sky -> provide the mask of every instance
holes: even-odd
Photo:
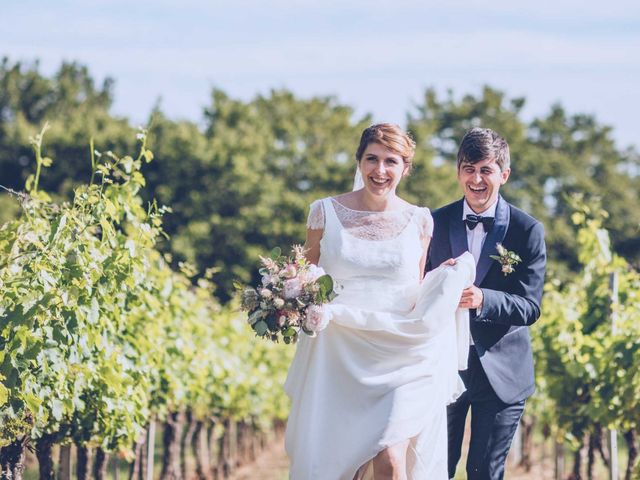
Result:
[[[4,0],[0,6],[0,56],[27,62],[39,60],[41,73],[52,75],[64,60],[85,64],[98,82],[108,76],[116,80],[113,112],[142,123],[159,99],[162,110],[172,118],[200,121],[213,86],[233,97],[248,100],[273,89],[287,88],[302,98],[331,95],[354,108],[357,116],[371,113],[374,120],[406,124],[406,118],[430,86],[443,96],[449,88],[457,98],[467,94],[479,94],[484,84],[502,90],[510,97],[526,97],[524,120],[547,113],[553,103],[559,103],[571,114],[583,113],[595,115],[599,123],[613,127],[613,135],[619,147],[640,146],[636,126],[640,103],[640,2],[636,0],[519,0],[482,2],[473,0],[423,1],[332,0],[314,1],[293,0],[247,1],[94,0],[18,1]]]

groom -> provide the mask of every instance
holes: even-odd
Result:
[[[499,188],[507,182],[510,172],[509,148],[506,141],[491,129],[473,128],[462,139],[457,158],[457,176],[465,198],[433,211],[434,229],[427,269],[431,270],[446,260],[470,251],[476,260],[477,272],[474,284],[463,292],[459,307],[469,309],[471,335],[468,368],[460,373],[467,389],[456,402],[448,407],[448,453],[449,477],[453,479],[460,455],[467,413],[471,409],[471,435],[466,468],[468,480],[503,479],[504,464],[518,423],[523,412],[526,398],[534,392],[534,368],[528,327],[539,318],[546,260],[543,226],[540,222],[510,204],[499,195]],[[501,262],[490,257],[498,254],[497,243],[518,255],[522,262],[513,265],[513,272],[502,269]]]

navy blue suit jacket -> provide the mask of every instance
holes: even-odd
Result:
[[[535,388],[533,359],[528,327],[539,318],[546,262],[546,250],[544,240],[544,228],[540,222],[507,202],[500,196],[497,203],[494,226],[486,237],[478,263],[475,283],[483,292],[484,298],[481,311],[470,310],[470,331],[483,368],[491,385],[499,398],[506,403],[514,403],[525,399],[533,393]],[[447,259],[456,257],[468,250],[466,228],[463,221],[463,199],[433,211],[434,229],[426,270],[434,269]],[[505,248],[518,254],[523,261],[515,266],[515,271],[505,276],[498,261],[491,259],[489,255],[497,255],[496,243],[502,243]]]

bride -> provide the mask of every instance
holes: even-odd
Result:
[[[306,247],[309,261],[320,266],[333,277],[338,297],[324,309],[330,324],[313,339],[302,335],[284,387],[292,402],[285,442],[290,461],[290,476],[293,480],[414,479],[447,479],[447,440],[446,407],[464,391],[457,370],[465,368],[468,349],[468,313],[457,309],[462,290],[473,282],[476,264],[468,253],[439,267],[422,278],[433,226],[430,210],[412,205],[397,196],[396,187],[410,169],[416,143],[395,124],[377,124],[364,130],[356,155],[358,168],[353,192],[312,202],[308,219]]]

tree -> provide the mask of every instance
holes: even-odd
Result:
[[[32,169],[30,157],[29,139],[40,131],[45,121],[50,120],[51,128],[48,135],[47,152],[50,157],[63,158],[64,162],[54,163],[43,182],[42,188],[59,193],[70,199],[74,184],[89,181],[91,166],[88,160],[88,140],[93,137],[98,148],[105,151],[130,150],[135,147],[130,134],[131,128],[126,120],[112,117],[109,112],[113,99],[113,80],[107,77],[98,88],[85,65],[64,62],[56,73],[50,79],[39,73],[39,64],[12,63],[5,57],[0,65],[0,169],[3,173],[1,184],[14,189],[22,188],[28,172]]]
[[[173,122],[158,114],[152,123],[151,132],[158,162],[157,171],[149,175],[150,192],[161,200],[172,204],[175,214],[166,220],[167,230],[171,236],[171,250],[181,259],[185,259],[201,267],[212,267],[219,270],[215,277],[220,299],[227,300],[233,293],[233,281],[247,281],[256,274],[257,256],[275,246],[286,247],[291,244],[303,242],[308,205],[314,199],[350,189],[355,167],[354,154],[361,131],[370,123],[368,117],[354,123],[352,110],[331,97],[302,100],[287,91],[273,91],[267,96],[259,96],[249,102],[236,101],[217,89],[212,92],[211,105],[205,110],[206,128],[202,136],[194,124]]]

